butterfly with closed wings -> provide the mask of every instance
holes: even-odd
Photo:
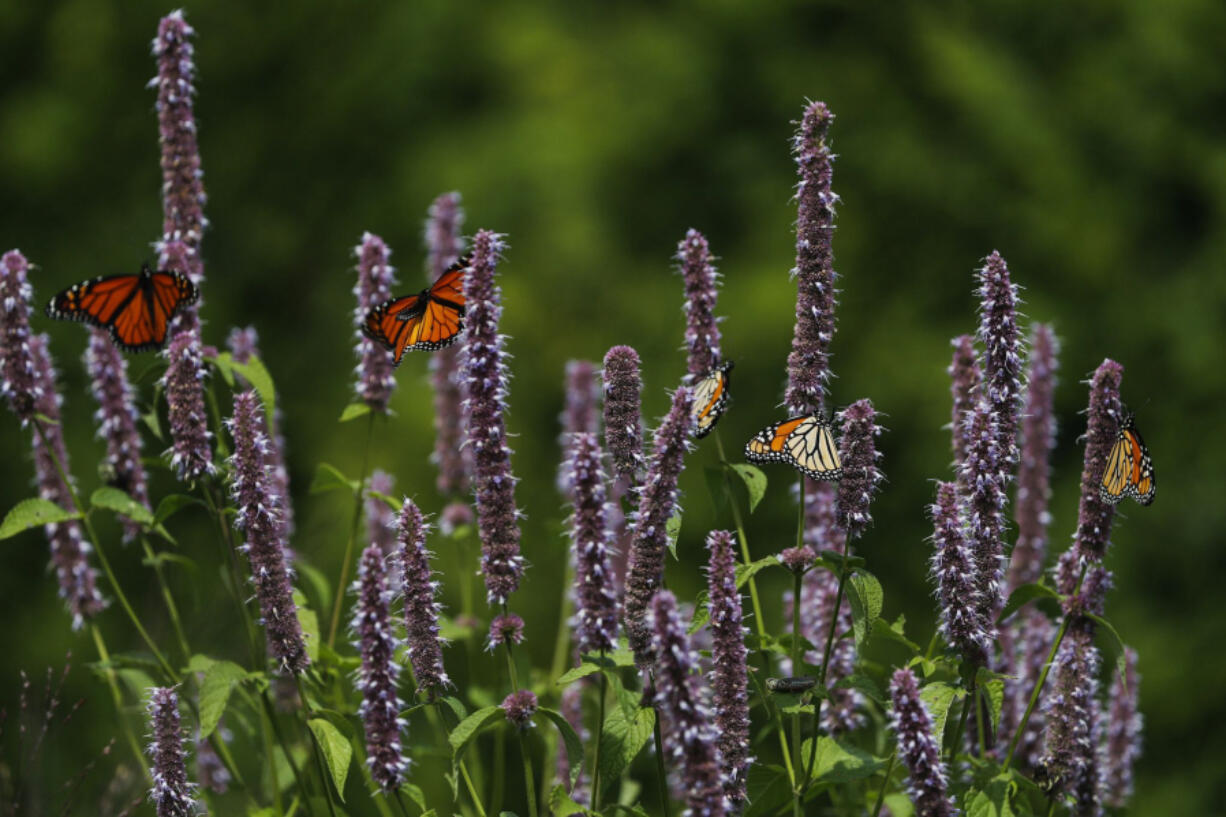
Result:
[[[141,273],[100,277],[79,283],[57,294],[46,306],[46,314],[55,319],[83,322],[108,331],[114,343],[126,351],[136,352],[163,347],[171,318],[183,309],[199,300],[199,290],[186,276],[177,271],[155,271],[143,263]]]
[[[751,438],[744,449],[748,461],[759,463],[782,462],[789,464],[812,479],[829,481],[842,479],[843,473],[830,422],[818,415],[803,415],[770,425]]]
[[[705,375],[694,387],[694,392],[691,415],[695,425],[695,438],[702,438],[708,435],[726,410],[730,400],[730,372],[734,365],[732,361],[726,361]]]
[[[1115,441],[1108,456],[1099,490],[1100,499],[1111,504],[1117,504],[1125,497],[1131,497],[1144,506],[1151,504],[1156,496],[1156,480],[1150,453],[1135,426],[1133,414],[1128,414],[1122,421]]]
[[[380,304],[369,311],[362,322],[361,331],[368,337],[392,351],[394,362],[398,365],[406,352],[416,350],[435,351],[456,343],[463,328],[462,319],[465,315],[464,276],[470,264],[469,257],[463,257],[450,266],[430,287],[417,294],[393,298]]]

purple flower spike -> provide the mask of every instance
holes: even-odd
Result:
[[[980,664],[986,661],[992,635],[982,615],[978,566],[964,535],[957,505],[956,486],[952,483],[938,483],[937,500],[931,510],[934,525],[932,571],[937,584],[937,595],[940,606],[941,634],[945,641],[968,659]]]
[[[599,399],[599,387],[594,363],[583,360],[571,360],[566,363],[565,376],[565,408],[560,418],[562,430],[559,440],[563,453],[563,459],[558,473],[557,486],[560,493],[569,497],[571,490],[569,461],[573,457],[572,440],[575,435],[581,433],[590,433],[594,435],[599,433],[599,414],[597,410]]]
[[[436,442],[432,458],[439,470],[437,484],[439,493],[445,496],[460,496],[470,491],[469,478],[472,469],[471,450],[464,446],[463,382],[459,372],[459,346],[451,346],[433,353],[429,360],[434,391],[434,419]],[[425,239],[428,250],[428,282],[433,283],[463,252],[461,232],[465,216],[459,193],[451,192],[438,196],[430,206],[425,228]]]
[[[395,270],[389,263],[391,251],[379,236],[366,232],[353,252],[358,259],[356,283],[353,290],[356,298],[354,317],[356,352],[359,362],[355,370],[357,377],[355,388],[356,396],[374,411],[386,412],[396,384],[393,371],[395,366],[392,352],[364,335],[360,329],[369,310],[392,297],[392,287],[396,284]]]
[[[1047,544],[1047,528],[1050,521],[1048,506],[1050,495],[1050,456],[1055,444],[1054,392],[1056,380],[1058,344],[1051,327],[1036,323],[1033,333],[1022,428],[1023,445],[1018,471],[1015,513],[1018,530],[1017,542],[1013,551],[1008,579],[1009,591],[1021,585],[1038,581],[1042,574]]]
[[[498,646],[503,644],[512,645],[518,645],[524,641],[524,622],[521,617],[513,613],[496,615],[491,621],[488,633],[486,649],[491,652]]]
[[[504,337],[497,332],[502,311],[500,290],[495,281],[496,270],[505,246],[502,236],[483,229],[475,236],[472,265],[465,281],[468,329],[462,355],[469,422],[469,442],[474,452],[474,478],[479,532],[483,548],[482,568],[489,604],[503,604],[518,587],[525,567],[520,548],[519,514],[515,500],[515,478],[512,474],[505,422],[509,379],[503,347]]]
[[[538,700],[534,693],[528,690],[519,690],[508,695],[500,705],[504,712],[508,722],[521,732],[536,725],[531,721],[538,708]]]
[[[1024,345],[1017,323],[1018,292],[1003,258],[995,250],[987,259],[979,274],[981,303],[978,336],[984,348],[984,394],[994,413],[1006,466],[1016,462],[1016,439],[1022,387],[1021,376]]]
[[[1096,370],[1090,381],[1090,394],[1087,416],[1086,447],[1081,483],[1081,495],[1078,526],[1075,538],[1077,548],[1083,557],[1101,561],[1109,544],[1110,531],[1114,515],[1114,506],[1102,500],[1099,494],[1099,487],[1110,451],[1116,440],[1118,426],[1121,420],[1120,387],[1124,368],[1114,360],[1106,359]]]
[[[595,432],[578,432],[572,438],[572,452],[568,470],[572,496],[571,536],[575,555],[575,590],[576,610],[574,622],[578,648],[581,654],[611,651],[616,647],[617,627],[617,605],[609,559],[609,531],[606,521],[606,498],[600,451]]]
[[[921,700],[916,677],[909,668],[900,668],[893,674],[890,689],[892,703],[891,724],[897,736],[899,754],[908,771],[908,789],[917,817],[952,817],[958,813],[948,793],[946,772],[941,762],[939,742],[934,738],[932,718]]]
[[[839,454],[843,469],[843,475],[838,488],[838,522],[851,538],[859,537],[872,521],[869,511],[872,498],[884,477],[876,465],[881,456],[876,448],[875,439],[882,431],[875,423],[876,413],[869,399],[861,399],[839,414],[842,433],[839,443]]]
[[[371,544],[363,552],[359,562],[358,575],[353,587],[357,599],[351,627],[361,659],[356,685],[364,697],[358,711],[363,720],[366,741],[367,761],[373,781],[385,791],[398,789],[410,762],[402,754],[401,733],[406,724],[399,714],[403,704],[397,694],[397,682],[400,668],[393,659],[399,644],[393,632],[390,613],[391,592],[388,588],[384,554],[376,544]]]
[[[720,345],[721,337],[714,311],[717,299],[719,278],[706,238],[696,230],[690,229],[678,246],[676,257],[685,287],[686,341],[688,374],[686,382],[692,384],[703,378],[720,364],[722,359]]]
[[[642,385],[639,354],[630,346],[615,346],[610,349],[604,358],[603,371],[605,443],[613,464],[614,474],[629,481],[632,486],[637,484],[643,462],[643,430],[641,416],[641,395]]]
[[[165,353],[168,363],[162,382],[168,405],[168,416],[172,440],[171,463],[180,480],[191,481],[216,471],[210,442],[212,435],[208,430],[203,390],[204,369],[198,332],[183,330],[173,336]]]
[[[152,688],[148,709],[152,737],[149,752],[153,759],[152,770],[153,785],[148,798],[155,805],[157,817],[193,817],[200,812],[193,795],[194,786],[188,782],[177,694],[173,688]]]
[[[969,493],[961,498],[966,524],[966,539],[974,558],[978,586],[977,601],[980,619],[991,640],[995,638],[995,621],[1002,605],[1001,586],[1004,564],[1004,509],[1006,501],[1005,484],[1006,479],[1005,462],[1006,453],[1002,447],[1000,430],[995,413],[986,401],[980,399],[966,419],[969,446],[958,484]]]
[[[813,549],[807,546],[787,548],[780,552],[777,557],[780,563],[793,574],[801,574],[812,566],[817,556]]]
[[[1141,737],[1143,722],[1138,707],[1140,677],[1137,668],[1138,658],[1135,650],[1126,647],[1124,673],[1116,671],[1109,691],[1109,706],[1104,726],[1105,735],[1104,758],[1104,788],[1107,805],[1116,808],[1124,808],[1134,792],[1133,767],[1141,753]]]
[[[99,405],[95,418],[98,423],[98,435],[106,441],[107,453],[105,462],[109,472],[109,482],[127,493],[141,505],[148,507],[149,501],[144,468],[140,461],[142,444],[137,426],[137,412],[133,402],[132,388],[128,380],[126,362],[105,331],[92,330],[85,358],[87,368],[91,377],[93,394]],[[142,526],[124,517],[124,540],[129,541],[140,533]]]
[[[831,190],[834,156],[828,144],[828,132],[834,116],[823,102],[812,102],[806,108],[793,142],[793,151],[800,178],[796,196],[798,207],[795,273],[798,287],[794,336],[788,362],[789,380],[784,401],[792,414],[819,413],[823,406],[829,372],[829,349],[835,330],[836,281],[832,245],[837,197]]]
[[[60,420],[61,398],[56,387],[56,374],[51,362],[47,335],[36,335],[29,339],[27,346],[32,368],[33,413],[40,414],[53,422],[41,424],[42,438],[36,433],[33,438],[34,459],[40,498],[54,502],[66,510],[74,509],[73,495],[61,474],[57,461],[66,474],[71,472]],[[73,629],[79,629],[85,621],[103,610],[106,605],[96,587],[97,577],[95,569],[89,564],[88,554],[93,547],[85,540],[81,526],[74,520],[45,526],[57,575],[60,596],[64,598],[73,619]]]
[[[0,380],[0,390],[8,401],[11,409],[25,427],[34,413],[34,404],[40,395],[35,393],[34,366],[29,347],[31,333],[29,320],[32,289],[27,279],[29,264],[19,250],[10,250],[0,261]]]
[[[721,817],[731,808],[724,793],[721,757],[716,724],[712,719],[698,667],[698,659],[678,614],[676,600],[670,592],[661,589],[652,599],[652,651],[657,657],[654,676],[654,704],[660,720],[666,751],[673,763],[679,766],[687,799],[687,814],[696,817]]]
[[[734,807],[739,807],[747,798],[746,782],[748,769],[752,759],[750,755],[747,660],[741,596],[736,587],[735,573],[736,559],[733,550],[733,533],[713,530],[707,538],[709,552],[708,587],[712,636],[712,685],[725,794]]]
[[[394,476],[377,468],[368,480],[368,492],[365,502],[367,525],[367,541],[378,545],[384,556],[390,556],[396,549],[398,525],[395,512],[382,497],[373,495],[376,493],[391,497],[395,484]],[[399,583],[393,582],[394,587]]]
[[[163,180],[164,241],[181,241],[188,251],[185,266],[179,267],[198,287],[203,281],[203,266],[199,251],[204,229],[208,225],[202,210],[206,201],[193,107],[195,68],[193,47],[189,39],[196,33],[184,20],[182,11],[176,11],[161,19],[152,48],[159,72],[151,84],[157,89],[156,111],[158,116]]]
[[[441,586],[433,577],[429,562],[430,553],[426,548],[427,527],[420,510],[411,500],[405,499],[399,518],[399,535],[406,636],[409,656],[418,688],[431,699],[452,684],[443,667],[442,647],[445,642],[439,637],[438,617],[442,606],[435,600]]]
[[[294,674],[302,674],[310,663],[292,595],[291,575],[286,563],[279,500],[272,488],[266,458],[270,443],[266,434],[262,407],[254,391],[246,391],[234,396],[234,415],[228,423],[234,439],[234,453],[230,460],[232,472],[232,495],[238,511],[236,526],[245,532],[245,542],[241,549],[247,553],[269,650],[281,670]]]
[[[947,371],[951,379],[952,407],[952,418],[951,427],[955,469],[960,470],[965,458],[969,444],[966,434],[966,416],[972,410],[982,378],[982,374],[972,335],[962,335],[952,341],[955,350],[951,364]]]
[[[1044,667],[1055,635],[1055,626],[1042,611],[1030,606],[1011,619],[1001,634],[1002,649],[1008,649],[1005,666],[1013,669],[1006,680],[998,735],[1002,750],[1006,752]],[[1042,752],[1045,723],[1043,708],[1038,706],[1032,713],[1016,749],[1016,756],[1022,769],[1033,770],[1039,761]]]
[[[690,442],[692,394],[688,388],[682,386],[674,393],[671,408],[655,433],[653,455],[640,495],[631,549],[624,604],[624,624],[637,664],[644,668],[651,660],[651,629],[647,619],[650,602],[662,582],[667,538],[666,525],[678,508],[678,481],[683,465],[684,456],[691,446]]]
[[[1094,643],[1093,624],[1083,619],[1072,623],[1057,655],[1054,670],[1054,686],[1047,697],[1045,750],[1040,763],[1039,774],[1057,792],[1073,792],[1092,765],[1092,757],[1098,748],[1094,739],[1096,726],[1094,702],[1097,696],[1098,684],[1099,655]]]

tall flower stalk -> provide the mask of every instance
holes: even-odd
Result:
[[[1138,655],[1132,648],[1125,648],[1123,671],[1116,669],[1109,691],[1109,701],[1103,724],[1104,742],[1102,749],[1104,770],[1104,789],[1106,805],[1116,808],[1124,808],[1131,797],[1134,789],[1133,767],[1141,753],[1142,716],[1138,708],[1140,677],[1138,671]]]
[[[570,471],[569,462],[573,455],[573,442],[575,435],[582,433],[599,434],[599,388],[595,366],[588,360],[569,360],[565,366],[564,408],[560,418],[562,430],[559,439],[563,454],[557,480],[559,492],[566,496],[570,491]]]
[[[967,434],[966,417],[974,405],[983,375],[972,335],[962,335],[952,341],[954,351],[951,364],[947,371],[951,379],[952,412],[951,431],[955,470],[960,473],[969,445]]]
[[[606,498],[600,448],[595,433],[579,432],[572,438],[572,453],[568,464],[573,501],[573,510],[570,527],[575,561],[575,630],[578,649],[583,654],[605,653],[616,648],[617,606],[608,554],[608,527],[606,521]]]
[[[986,663],[991,639],[989,632],[990,622],[984,621],[979,600],[981,595],[977,564],[965,537],[957,505],[956,486],[952,483],[938,483],[937,499],[931,510],[934,526],[933,543],[932,574],[936,581],[940,620],[940,632],[946,643],[957,650],[965,659],[981,665]]]
[[[1002,456],[1001,469],[1008,473],[1017,458],[1017,431],[1022,389],[1021,374],[1025,351],[1017,320],[1018,291],[1016,285],[1012,283],[1007,265],[999,253],[994,251],[987,259],[979,274],[980,316],[979,339],[983,346],[983,388],[980,397],[988,402],[996,424]]]
[[[137,415],[131,386],[128,380],[126,362],[105,331],[95,329],[91,331],[85,359],[93,393],[98,406],[95,416],[98,426],[98,434],[106,443],[106,466],[109,483],[124,491],[143,507],[150,507],[145,471],[141,461],[142,443],[137,424]],[[130,541],[140,533],[141,526],[131,519],[123,517],[124,541]]]
[[[439,634],[439,614],[442,606],[436,600],[440,585],[433,577],[429,562],[430,554],[426,547],[427,527],[421,512],[411,500],[405,498],[399,518],[399,561],[401,565],[407,650],[419,692],[432,700],[452,684],[443,667],[442,647],[445,643]]]
[[[747,661],[748,656],[744,638],[747,631],[743,623],[741,598],[736,586],[733,534],[727,531],[712,531],[707,538],[707,546],[710,553],[708,571],[708,591],[712,637],[712,689],[719,748],[722,761],[723,790],[732,806],[738,809],[747,799],[746,780],[751,759],[750,750]]]
[[[354,317],[356,352],[359,361],[355,371],[356,376],[355,389],[357,398],[367,404],[373,412],[386,412],[396,385],[392,352],[364,335],[360,329],[369,310],[392,297],[392,289],[396,282],[394,269],[389,262],[391,251],[381,237],[365,231],[354,253],[358,260],[356,281],[354,287],[356,302]]]
[[[949,794],[946,771],[940,760],[940,746],[933,732],[932,718],[920,697],[917,679],[910,669],[900,668],[893,674],[890,686],[892,709],[890,721],[897,737],[899,755],[908,771],[908,789],[917,817],[953,817],[958,813]]]
[[[194,817],[199,811],[194,795],[195,786],[188,782],[177,692],[172,688],[152,688],[147,709],[152,737],[148,752],[153,758],[153,786],[149,793],[149,800],[155,806],[157,817]]]
[[[1055,444],[1056,434],[1053,402],[1056,378],[1058,343],[1050,326],[1037,323],[1033,330],[1022,424],[1023,445],[1019,462],[1015,508],[1018,535],[1011,559],[1008,582],[1010,592],[1021,585],[1038,581],[1041,576],[1046,554],[1050,491],[1050,456]]]
[[[690,229],[679,244],[676,256],[679,271],[684,281],[685,295],[684,309],[686,317],[685,343],[687,351],[687,384],[694,384],[718,366],[722,360],[718,319],[714,313],[718,292],[719,275],[714,265],[714,257],[710,250],[707,240],[698,230]]]

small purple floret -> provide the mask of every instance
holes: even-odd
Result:
[[[147,709],[152,737],[149,750],[153,762],[151,770],[153,785],[149,793],[149,801],[155,805],[157,817],[193,817],[200,811],[193,794],[194,786],[188,782],[177,694],[173,688],[152,688]]]

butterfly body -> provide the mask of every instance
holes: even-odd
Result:
[[[1150,453],[1134,424],[1134,417],[1128,414],[1120,425],[1116,440],[1110,451],[1099,488],[1100,499],[1111,504],[1117,504],[1125,497],[1131,497],[1142,505],[1152,504],[1156,494],[1156,479]]]
[[[445,271],[433,285],[417,294],[393,298],[380,304],[369,311],[362,322],[361,329],[366,336],[392,351],[395,363],[399,364],[406,352],[416,350],[432,351],[444,348],[456,342],[463,328],[462,318],[465,314],[465,299],[463,291],[463,278],[469,263],[468,258],[462,258]]]
[[[732,361],[727,361],[708,372],[694,387],[694,396],[691,413],[695,426],[695,437],[700,438],[707,436],[714,428],[730,402],[730,372],[734,365]]]
[[[803,415],[770,425],[751,438],[745,448],[746,458],[752,462],[785,462],[815,480],[840,480],[843,473],[830,422],[818,415]]]
[[[46,306],[46,314],[55,319],[83,322],[109,332],[113,341],[126,351],[136,352],[159,348],[165,343],[170,319],[184,308],[198,301],[199,291],[185,275],[176,271],[154,271],[145,263],[138,274],[103,276],[79,283],[57,294]]]

